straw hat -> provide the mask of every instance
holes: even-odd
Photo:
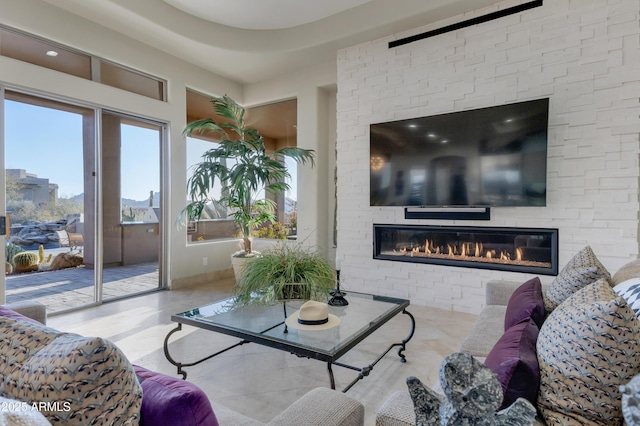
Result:
[[[335,327],[340,324],[340,318],[332,314],[328,314],[328,305],[325,303],[314,301],[308,301],[303,304],[299,310],[292,313],[285,321],[286,325],[289,327],[302,330],[323,330]]]

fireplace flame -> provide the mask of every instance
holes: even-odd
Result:
[[[488,241],[460,241],[459,236],[444,241],[441,237],[436,239],[426,238],[416,245],[415,240],[409,240],[405,243],[398,242],[395,246],[381,251],[381,253],[417,258],[426,257],[451,260],[459,260],[468,262],[509,264],[518,265],[531,265],[545,267],[550,263],[532,259],[527,259],[528,254],[526,249],[513,246],[509,247],[507,243]]]
[[[440,255],[445,256],[455,257],[484,259],[509,263],[515,260],[520,263],[523,262],[523,252],[522,248],[517,248],[513,254],[506,251],[502,251],[498,254],[496,250],[488,249],[485,251],[483,243],[479,242],[474,243],[470,242],[458,244],[446,244],[446,254],[444,254],[445,246],[436,245],[434,240],[426,239],[424,246],[410,247],[405,247],[399,248],[399,252],[403,255],[409,255],[410,257],[419,256]]]

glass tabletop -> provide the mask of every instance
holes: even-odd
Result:
[[[348,292],[345,297],[350,304],[346,306],[329,306],[329,313],[337,316],[341,320],[338,326],[323,330],[301,330],[284,325],[285,318],[295,313],[305,301],[299,300],[282,302],[274,305],[262,305],[258,304],[236,305],[234,297],[171,316],[173,321],[240,337],[245,339],[307,356],[311,353],[333,359],[347,351],[409,305],[409,300],[352,292]]]

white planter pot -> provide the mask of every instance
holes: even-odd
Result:
[[[231,256],[231,261],[236,282],[238,282],[242,275],[244,267],[244,265],[254,259],[256,257],[237,257]],[[258,252],[253,252],[256,253]]]

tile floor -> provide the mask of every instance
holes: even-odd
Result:
[[[203,389],[212,400],[231,409],[266,423],[302,395],[317,386],[330,387],[326,364],[255,344],[246,344],[196,366],[187,369],[188,379]],[[127,355],[132,362],[150,369],[177,376],[175,368],[164,358],[163,343],[166,334],[176,326],[170,319],[171,314],[182,312],[210,301],[222,299],[232,294],[233,280],[222,280],[210,284],[172,291],[162,291],[83,310],[49,317],[48,325],[60,330],[108,338],[117,344]],[[477,316],[411,305],[408,309],[416,318],[416,332],[406,349],[407,363],[401,363],[394,349],[375,366],[370,375],[355,385],[348,393],[365,404],[366,425],[375,425],[375,412],[394,391],[407,389],[404,381],[407,376],[413,375],[430,384],[436,383],[439,366],[443,357],[457,349],[474,324]],[[186,326],[183,331],[171,337],[170,350],[174,357],[185,361],[197,359],[236,343],[238,339]],[[343,357],[341,361],[354,365],[368,365],[392,342],[405,337],[411,323],[405,315],[398,315]],[[344,387],[358,374],[354,371],[338,367],[333,367],[338,389]]]

